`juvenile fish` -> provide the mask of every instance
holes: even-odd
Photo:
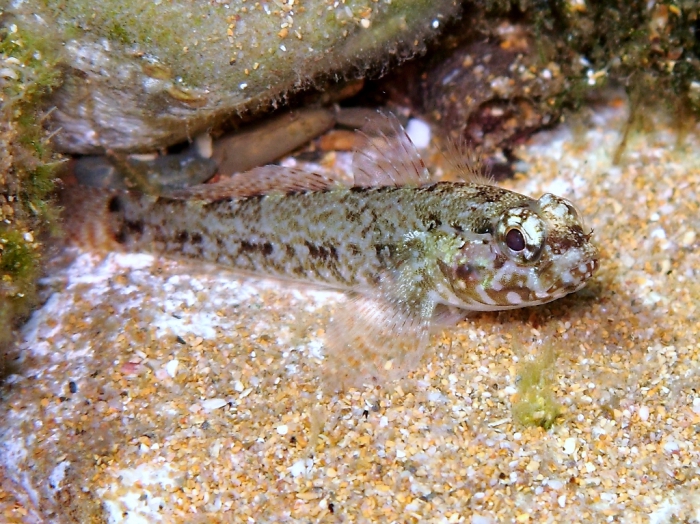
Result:
[[[94,232],[125,248],[217,264],[257,275],[314,283],[343,290],[351,296],[350,304],[336,313],[326,337],[331,374],[342,384],[386,380],[403,374],[417,363],[429,342],[430,327],[448,306],[468,311],[503,310],[547,303],[582,288],[598,267],[598,252],[572,203],[549,193],[535,199],[487,184],[452,182],[430,183],[430,176],[411,141],[393,116],[382,116],[361,135],[353,163],[355,182],[352,188],[324,175],[270,165],[234,177],[229,182],[199,186],[158,197],[124,191],[111,193],[103,204],[106,229]]]

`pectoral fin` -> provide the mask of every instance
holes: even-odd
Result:
[[[433,305],[425,305],[419,308],[412,308],[405,304],[381,298],[379,299],[358,295],[351,298],[347,304],[335,315],[327,332],[326,341],[327,348],[328,386],[333,389],[366,385],[381,385],[404,376],[417,367],[429,343],[430,333],[431,315],[423,313],[432,309]]]

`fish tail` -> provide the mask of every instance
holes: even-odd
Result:
[[[119,191],[75,185],[64,188],[60,195],[60,203],[63,210],[62,215],[66,241],[71,244],[81,248],[105,252],[109,251],[120,250],[120,244],[117,239],[117,231],[115,227],[113,214],[109,209]]]

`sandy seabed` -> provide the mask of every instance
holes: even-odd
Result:
[[[535,138],[518,152],[527,173],[506,183],[507,187],[536,197],[547,191],[575,200],[601,251],[601,268],[585,290],[546,306],[503,313],[478,314],[437,335],[423,361],[409,377],[387,386],[329,394],[322,388],[325,325],[335,309],[345,307],[343,295],[201,269],[142,254],[76,252],[73,262],[46,279],[53,292],[24,328],[20,357],[4,388],[0,434],[0,520],[11,522],[439,522],[481,524],[504,522],[607,522],[652,523],[700,521],[700,350],[698,312],[700,295],[700,127],[680,133],[662,112],[650,113],[631,133],[618,166],[612,161],[628,116],[624,101],[616,97]],[[524,401],[559,404],[560,415],[549,429],[523,425],[515,414]],[[532,391],[523,391],[518,378],[541,362],[542,373]]]

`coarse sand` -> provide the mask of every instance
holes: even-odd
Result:
[[[679,126],[661,110],[648,110],[630,132],[618,165],[612,165],[629,113],[623,98],[614,95],[518,149],[522,174],[504,185],[535,197],[548,190],[575,201],[601,249],[600,269],[584,290],[548,305],[509,312],[476,314],[436,335],[425,358],[409,377],[386,386],[328,394],[322,386],[325,325],[335,310],[348,306],[342,294],[248,278],[140,254],[73,252],[73,261],[45,279],[52,293],[24,328],[20,352],[2,393],[0,439],[0,520],[7,522],[202,522],[448,522],[655,523],[700,521],[700,345],[699,336],[700,272],[700,127]]]

